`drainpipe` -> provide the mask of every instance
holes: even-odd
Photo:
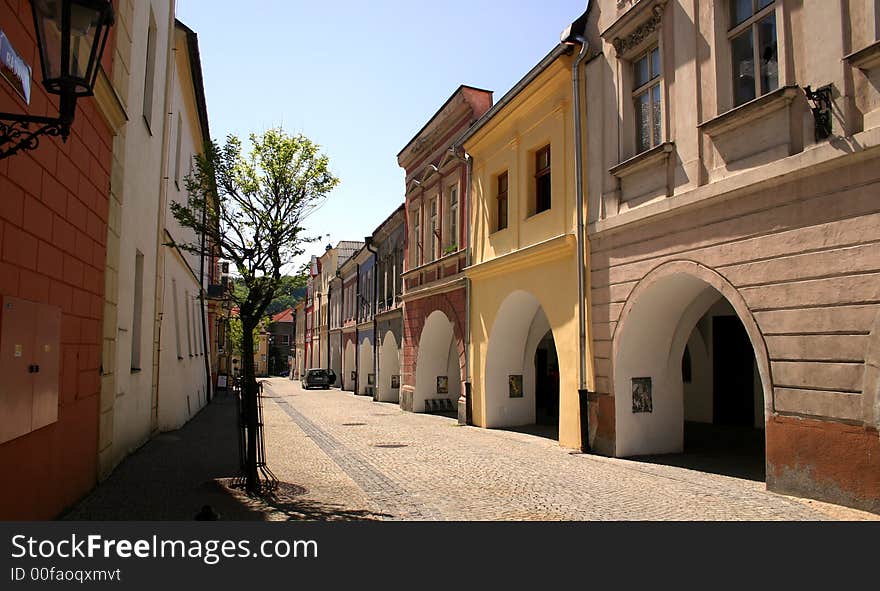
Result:
[[[377,333],[378,328],[376,314],[378,269],[377,270],[378,260],[378,252],[373,246],[373,241],[372,236],[365,237],[365,245],[368,251],[372,253],[373,257],[373,302],[372,306],[373,326],[373,357],[374,383],[373,400],[378,402],[378,386],[379,366],[378,362]]]
[[[332,283],[328,281],[327,304],[326,302],[328,326],[327,351],[327,369],[332,369],[331,356],[330,322],[331,310],[330,304],[332,293]]]
[[[574,102],[576,198],[577,218],[577,247],[579,346],[579,400],[581,412],[581,425],[582,451],[589,451],[587,370],[586,350],[587,352],[585,285],[585,246],[583,167],[582,126],[581,118],[582,102],[580,78],[580,69],[589,52],[589,44],[581,34],[574,36],[574,41],[581,45],[580,51],[572,66],[572,75]]]
[[[464,425],[472,424],[472,404],[470,362],[470,336],[471,280],[465,275],[465,319],[464,338],[465,372],[464,390],[463,394],[464,400],[459,399],[458,420],[459,424]],[[469,228],[469,218],[470,210],[473,161],[471,156],[464,150],[462,145],[450,147],[450,152],[459,160],[466,164],[466,183],[464,195],[462,202],[462,209],[465,214],[463,227]],[[472,251],[469,239],[466,250],[466,259],[465,268],[470,267],[472,262]]]
[[[359,364],[360,343],[359,334],[359,322],[361,298],[360,287],[360,266],[359,262],[356,266],[356,283],[355,306],[355,371],[356,375],[353,386],[354,391],[353,395],[359,395],[359,384],[361,378]]]

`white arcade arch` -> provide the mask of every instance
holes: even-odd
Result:
[[[399,382],[397,388],[392,388],[392,376],[399,376],[400,370],[399,348],[393,331],[388,330],[383,338],[381,346],[379,350],[379,373],[377,377],[378,399],[381,402],[398,402],[399,396]]]
[[[490,334],[486,358],[484,392],[486,412],[486,426],[490,428],[511,427],[530,425],[536,423],[536,390],[535,357],[538,346],[547,334],[552,332],[549,321],[536,297],[526,291],[516,291],[508,295],[499,309]],[[522,376],[522,397],[510,397],[510,376]]]
[[[755,354],[755,360],[760,377],[764,416],[769,416],[772,402],[769,362],[763,337],[743,298],[734,287],[712,270],[691,261],[676,261],[662,265],[641,280],[631,294],[621,313],[620,321],[614,335],[613,353],[616,435],[616,455],[620,457],[654,454],[677,453],[683,451],[685,410],[682,359],[686,345],[690,342],[694,349],[689,351],[696,363],[705,345],[693,331],[697,323],[711,307],[724,298],[743,324]],[[633,412],[634,380],[643,382],[650,378],[652,407],[650,412]]]
[[[416,380],[413,398],[413,412],[425,412],[425,400],[447,398],[455,405],[460,396],[462,379],[457,345],[452,322],[442,311],[436,310],[428,316],[420,336],[416,366]],[[446,392],[438,392],[438,380],[441,376],[446,378]]]

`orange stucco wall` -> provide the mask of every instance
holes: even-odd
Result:
[[[56,516],[90,490],[96,482],[102,309],[112,140],[112,133],[92,98],[78,100],[75,123],[66,144],[54,138],[42,138],[38,148],[0,161],[0,293],[62,308],[61,365],[58,422],[0,445],[0,473],[14,475],[15,485],[0,487],[0,519],[44,519]],[[0,26],[16,49],[34,70],[30,105],[25,105],[4,80],[0,79],[0,111],[57,117],[57,100],[42,89],[39,58],[28,1],[0,0]]]

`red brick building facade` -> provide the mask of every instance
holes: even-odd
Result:
[[[403,334],[400,403],[402,409],[415,412],[451,409],[458,405],[460,418],[465,417],[466,347],[466,280],[462,272],[467,264],[468,219],[467,186],[468,177],[465,159],[451,149],[454,142],[492,106],[492,92],[461,85],[398,155],[398,164],[406,170],[406,197],[407,235],[404,255],[403,292]]]

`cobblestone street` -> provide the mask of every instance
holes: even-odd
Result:
[[[377,403],[339,391],[303,391],[298,382],[275,378],[267,382],[265,409],[270,467],[283,482],[304,487],[303,497],[344,505],[348,511],[389,519],[476,520],[781,520],[880,519],[875,515],[810,500],[798,499],[767,492],[763,483],[660,465],[571,453],[549,440],[520,433],[459,426],[454,418],[401,412],[395,404]]]

